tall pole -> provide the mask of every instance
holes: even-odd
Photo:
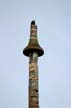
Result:
[[[34,107],[39,108],[39,101],[38,97],[39,99],[38,92],[38,63],[37,65],[38,59],[38,54],[36,52],[30,53],[30,57],[29,66],[29,108],[36,108]]]
[[[39,108],[39,95],[38,80],[38,57],[42,56],[44,53],[44,51],[39,45],[37,37],[37,26],[35,25],[35,21],[33,21],[31,22],[30,31],[30,38],[28,46],[23,50],[24,55],[28,56],[29,58],[29,106],[28,104],[29,108]]]

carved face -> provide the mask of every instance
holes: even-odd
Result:
[[[32,71],[37,72],[38,68],[37,63],[33,63],[29,64],[29,71],[31,72]]]
[[[38,73],[33,71],[31,71],[30,74],[30,79],[35,78],[37,79],[38,77]]]

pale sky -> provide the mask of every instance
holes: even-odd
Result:
[[[30,21],[35,20],[38,27],[38,37],[40,45],[44,49],[45,53],[45,55],[39,58],[39,102],[40,108],[71,108],[71,1],[69,0],[0,0],[0,108],[28,108],[28,80],[29,70],[28,68],[29,58],[25,56],[22,54],[23,48],[25,48],[28,43],[30,34]]]

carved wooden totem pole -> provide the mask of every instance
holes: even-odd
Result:
[[[28,45],[23,51],[23,53],[24,55],[29,57],[29,108],[39,108],[39,94],[38,91],[39,93],[38,84],[38,57],[42,56],[44,53],[44,51],[40,46],[38,42],[37,35],[37,27],[34,20],[33,22],[32,20],[30,27],[30,39]]]

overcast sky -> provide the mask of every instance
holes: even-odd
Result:
[[[39,58],[39,102],[40,108],[71,108],[71,1],[69,0],[0,0],[0,108],[28,108],[28,80],[29,70],[28,68],[29,58],[23,55],[22,53],[23,49],[28,43],[29,38],[30,34],[30,21],[35,20],[38,27],[38,36],[39,42],[41,46],[44,50],[45,51],[45,55]]]

